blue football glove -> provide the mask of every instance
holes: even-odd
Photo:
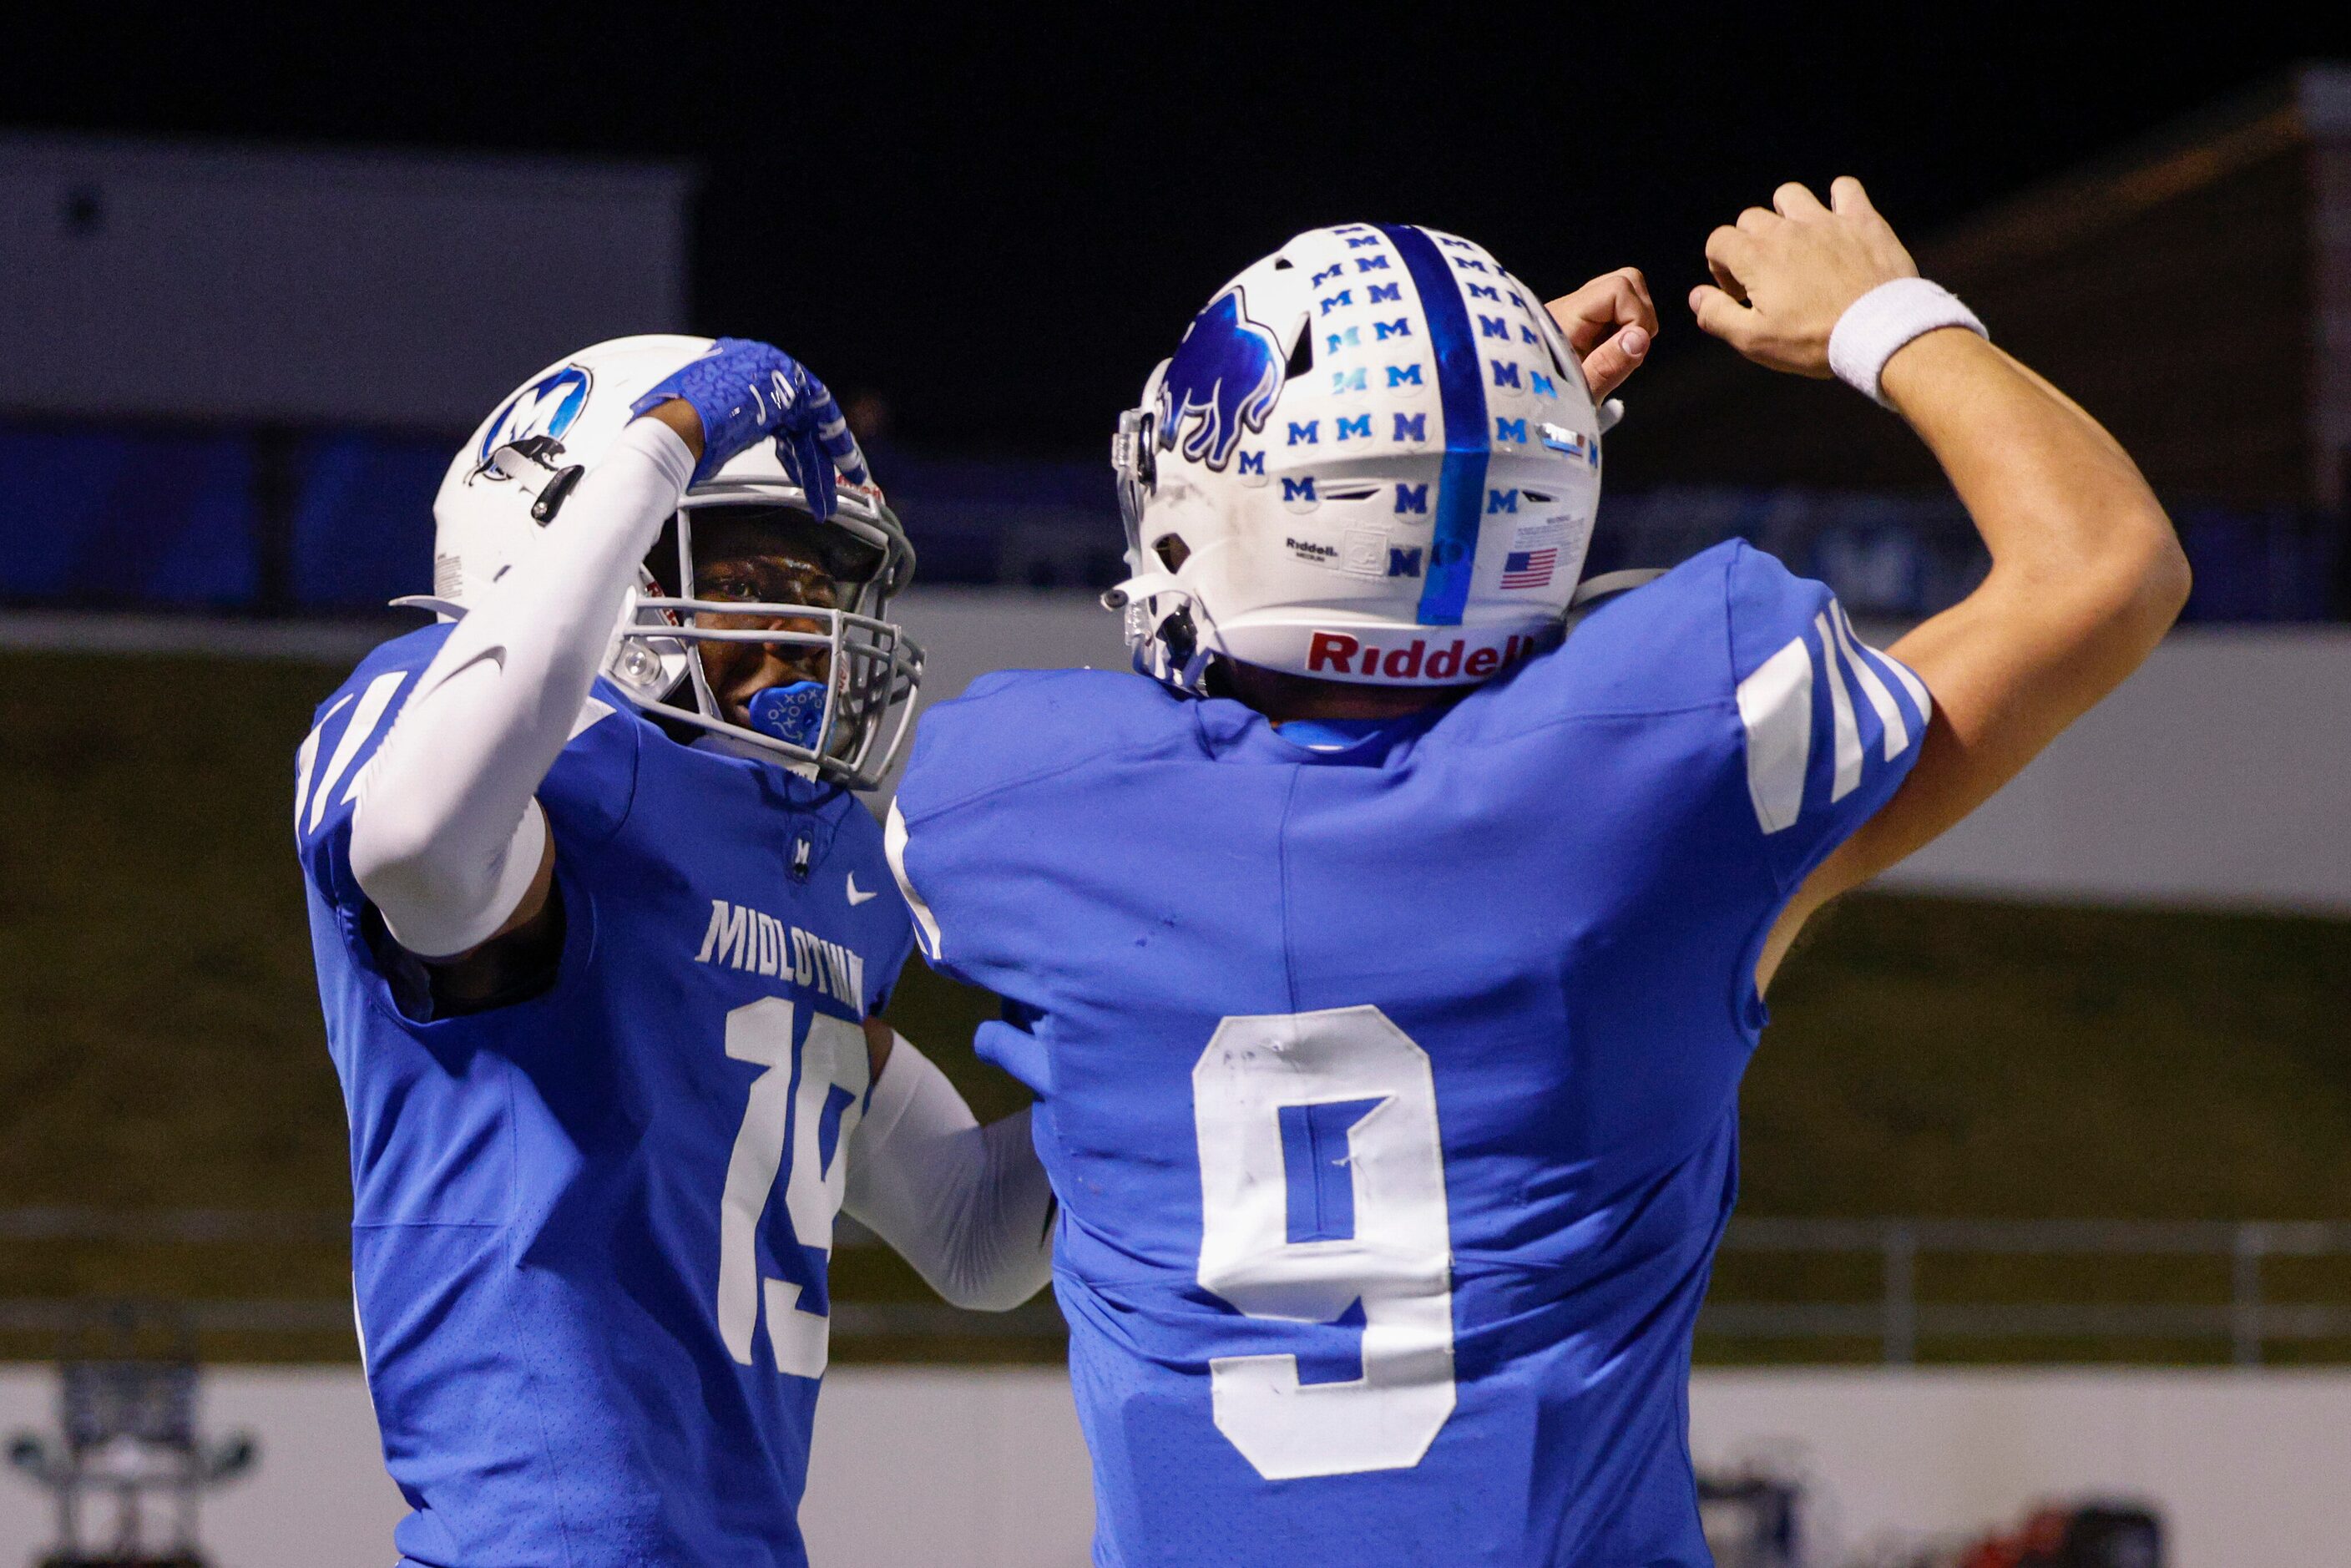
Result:
[[[830,391],[803,366],[773,346],[751,339],[720,338],[709,352],[678,370],[632,403],[632,413],[638,415],[671,398],[682,399],[694,408],[704,429],[704,450],[692,479],[697,484],[763,437],[772,437],[788,476],[807,493],[814,516],[829,518],[836,508],[835,473],[859,486],[871,482],[862,456]]]

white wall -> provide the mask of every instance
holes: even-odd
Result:
[[[1809,1479],[1815,1506],[1810,1523],[1844,1551],[1896,1538],[1907,1542],[2015,1524],[2036,1500],[2103,1496],[2154,1502],[2167,1528],[2168,1568],[2283,1568],[2351,1561],[2351,1373],[2235,1370],[1791,1370],[1706,1372],[1692,1383],[1693,1451],[1701,1465],[1733,1469],[1752,1458]]]
[[[677,165],[160,142],[56,134],[0,138],[0,409],[74,415],[350,422],[468,430],[524,376],[580,345],[622,333],[678,329],[685,306],[688,172]]]
[[[383,1471],[371,1406],[357,1368],[221,1368],[206,1375],[201,1409],[204,1429],[214,1437],[245,1430],[257,1435],[262,1450],[257,1469],[216,1493],[204,1505],[200,1537],[220,1568],[381,1568],[392,1560],[390,1531],[407,1509]],[[13,1471],[0,1471],[0,1564],[23,1564],[55,1540],[50,1497]],[[0,1443],[27,1429],[55,1438],[57,1394],[55,1375],[45,1366],[0,1365]],[[109,1527],[111,1511],[102,1506],[85,1515],[85,1529]]]
[[[974,1369],[852,1367],[830,1373],[820,1406],[810,1485],[800,1514],[813,1568],[1083,1568],[1089,1562],[1093,1517],[1090,1475],[1067,1377],[1059,1368]]]
[[[2351,912],[2351,628],[2190,629],[2174,634],[2128,683],[2075,726],[1974,816],[1889,874],[1886,883],[1906,888],[2074,902],[2171,903]]]
[[[1054,1369],[906,1370],[850,1367],[831,1373],[822,1401],[803,1525],[817,1568],[1083,1568],[1093,1518],[1086,1461],[1065,1376]],[[372,1411],[357,1368],[222,1367],[206,1375],[201,1416],[210,1436],[252,1431],[262,1448],[257,1469],[212,1496],[203,1508],[201,1539],[219,1568],[381,1568],[392,1560],[391,1532],[407,1509],[382,1469]],[[49,1498],[13,1471],[0,1471],[0,1564],[24,1564],[55,1539]],[[0,1364],[0,1447],[20,1431],[55,1432],[56,1376],[47,1366]],[[101,1529],[112,1516],[99,1508],[87,1521]]]
[[[1693,1384],[1693,1448],[1702,1465],[1734,1469],[1754,1459],[1809,1481],[1814,1526],[1843,1548],[2012,1525],[2037,1500],[2101,1495],[2153,1500],[2165,1517],[2174,1568],[2294,1568],[2344,1560],[2351,1536],[2351,1371],[1793,1370],[1705,1372]],[[816,1568],[1081,1568],[1092,1521],[1086,1468],[1065,1378],[1056,1369],[846,1368],[828,1377],[803,1521]],[[204,1539],[222,1568],[381,1568],[401,1503],[377,1463],[371,1413],[355,1369],[217,1370],[207,1381],[207,1420],[215,1430],[253,1429],[264,1447],[258,1473],[205,1505]],[[21,1563],[49,1538],[43,1497],[13,1476],[0,1475],[0,1563]],[[51,1425],[54,1380],[46,1368],[0,1366],[0,1436]]]

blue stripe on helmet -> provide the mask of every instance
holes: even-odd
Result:
[[[1419,227],[1380,224],[1379,227],[1397,250],[1414,281],[1436,356],[1445,445],[1436,505],[1430,562],[1417,610],[1418,624],[1456,626],[1461,622],[1475,570],[1490,439],[1479,360],[1462,294],[1438,246]]]

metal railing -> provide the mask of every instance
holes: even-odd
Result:
[[[0,1242],[93,1242],[131,1247],[177,1246],[349,1247],[349,1216],[323,1211],[215,1210],[125,1211],[60,1206],[0,1209]],[[833,1301],[831,1306],[831,1333],[841,1339],[920,1342],[967,1339],[1010,1342],[1059,1340],[1067,1328],[1050,1295],[1007,1312],[969,1312],[937,1301]],[[180,1303],[185,1322],[199,1334],[271,1337],[342,1337],[356,1346],[355,1321],[349,1298],[328,1300],[197,1300]],[[50,1335],[67,1333],[86,1318],[89,1302],[78,1298],[0,1298],[0,1333]],[[872,1233],[843,1215],[837,1223],[836,1246],[852,1249],[883,1245]]]
[[[326,1211],[186,1209],[172,1210],[116,1210],[71,1206],[0,1208],[0,1240],[57,1240],[181,1244],[347,1242],[350,1232],[349,1216]]]
[[[1974,1340],[2226,1339],[2233,1363],[2259,1365],[2268,1342],[2351,1340],[2351,1302],[2265,1301],[2263,1264],[2276,1258],[2351,1257],[2351,1225],[2297,1222],[1853,1220],[1748,1218],[1730,1226],[1721,1249],[1731,1254],[1875,1255],[1881,1288],[1876,1300],[1861,1301],[1710,1300],[1699,1319],[1700,1333],[1763,1339],[1877,1339],[1888,1364],[1913,1364],[1921,1336]],[[1919,1262],[1929,1256],[1969,1257],[2168,1258],[2226,1261],[2227,1301],[1994,1302],[1921,1300]]]
[[[2271,1343],[2340,1341],[2351,1346],[2351,1290],[2340,1301],[2274,1301],[2266,1294],[2264,1265],[2280,1259],[2351,1258],[2351,1224],[2279,1222],[1853,1220],[1753,1218],[1734,1221],[1722,1242],[1723,1255],[1846,1258],[1870,1264],[1879,1287],[1869,1299],[1762,1300],[1713,1296],[1700,1313],[1699,1333],[1740,1340],[1877,1342],[1885,1364],[1915,1364],[1921,1341],[2218,1341],[2237,1364],[2259,1364]],[[1922,1297],[1919,1276],[1923,1260],[2004,1258],[2200,1260],[2225,1265],[2226,1301],[2008,1301]],[[71,1207],[0,1209],[0,1240],[163,1245],[341,1245],[349,1235],[346,1218],[320,1212],[200,1210],[128,1212]],[[938,1302],[834,1301],[833,1333],[846,1340],[1051,1340],[1067,1332],[1058,1310],[1047,1296],[1008,1313],[970,1312]],[[348,1300],[208,1300],[184,1303],[198,1333],[263,1336],[349,1334],[353,1325]],[[0,1298],[0,1333],[60,1333],[82,1315],[83,1301]],[[881,1245],[872,1235],[843,1216],[835,1241],[845,1249]]]

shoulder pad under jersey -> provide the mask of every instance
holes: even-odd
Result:
[[[1027,779],[1055,773],[1084,760],[1121,752],[1149,754],[1198,750],[1192,702],[1146,676],[1126,672],[1076,670],[998,672],[976,680],[962,696],[929,707],[921,717],[910,763],[897,796],[902,809],[909,817],[935,810]]]
[[[369,768],[423,674],[446,640],[454,623],[442,622],[392,640],[370,652],[340,686],[319,706],[310,731],[297,750],[295,826],[298,854],[315,887],[332,904],[353,910],[365,901],[347,863],[350,822],[368,783]],[[620,692],[600,679],[575,726],[571,741],[538,792],[552,828],[574,841],[592,841],[614,831],[626,813],[635,767],[641,722]]]

